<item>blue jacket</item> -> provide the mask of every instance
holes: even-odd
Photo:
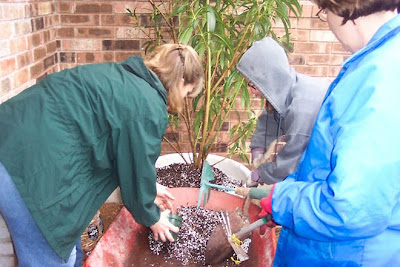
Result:
[[[400,92],[400,14],[379,29],[367,45],[344,62],[342,70],[330,86],[319,113],[307,148],[301,160],[297,171],[275,186],[272,201],[273,219],[283,226],[278,244],[274,265],[279,266],[400,266]]]

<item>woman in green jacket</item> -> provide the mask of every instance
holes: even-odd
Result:
[[[196,95],[202,87],[203,81],[202,63],[193,48],[179,44],[168,44],[158,47],[145,61],[140,57],[131,57],[120,63],[93,64],[80,66],[49,75],[40,82],[0,105],[0,210],[10,230],[20,266],[73,266],[75,259],[75,245],[79,240],[81,234],[97,211],[116,187],[120,186],[123,203],[138,223],[151,228],[156,239],[173,241],[170,231],[177,232],[177,228],[168,222],[167,213],[160,211],[160,207],[170,206],[171,194],[162,190],[157,190],[155,162],[161,152],[161,142],[168,123],[168,112],[179,112],[187,95]]]

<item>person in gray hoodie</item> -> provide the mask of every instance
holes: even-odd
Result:
[[[298,163],[307,146],[316,117],[330,82],[317,78],[298,73],[289,66],[288,58],[283,48],[272,38],[267,37],[254,43],[243,55],[238,64],[237,69],[247,80],[249,88],[257,91],[266,99],[266,105],[258,119],[256,129],[251,141],[252,162],[263,155],[272,142],[276,140],[287,142],[278,152],[275,147],[275,156],[273,160],[262,164],[251,173],[251,180],[259,183],[272,184],[281,181],[297,169]]]

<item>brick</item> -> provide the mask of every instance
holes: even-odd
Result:
[[[57,36],[61,38],[73,38],[75,35],[74,30],[76,29],[72,28],[61,28],[57,30]]]
[[[103,50],[140,50],[140,41],[136,40],[103,40],[102,42]]]
[[[110,52],[106,53],[108,52],[104,53],[103,54],[103,62],[107,62],[114,61],[114,53]]]
[[[330,65],[329,70],[328,76],[332,77],[336,77],[339,73],[342,67],[340,66],[331,66]]]
[[[54,25],[55,24],[53,20],[53,16],[47,16],[43,18],[44,20],[44,28],[51,29]]]
[[[211,151],[211,152],[215,153],[213,152],[220,153],[224,153],[228,151],[227,146],[227,144],[225,143],[218,143],[217,145],[216,143]]]
[[[16,72],[15,71],[14,78],[14,85],[13,83],[14,88],[16,88],[22,85],[27,82],[28,82],[29,78],[29,72],[27,68],[23,69],[21,69]]]
[[[56,51],[57,50],[56,41],[53,41],[49,43],[46,46],[46,50],[48,54],[54,54]]]
[[[141,29],[131,26],[127,27],[117,27],[116,34],[116,38],[121,39],[146,39],[149,34],[149,29],[141,28],[143,29]]]
[[[75,61],[75,57],[76,53],[74,52],[60,52],[60,54],[59,52],[60,62],[65,63],[74,63]]]
[[[42,46],[35,48],[33,52],[33,59],[35,62],[45,57],[47,53],[46,52],[46,48],[45,46]]]
[[[324,54],[329,53],[331,48],[331,44],[329,43],[302,43],[298,42],[294,44],[294,50],[298,53],[320,53]]]
[[[26,41],[27,49],[31,50],[32,48],[33,50],[33,47],[31,35],[27,35],[26,37]]]
[[[327,22],[324,22],[322,21],[318,18],[314,18],[310,19],[310,25],[309,29],[318,30],[325,30],[329,31],[329,26]]]
[[[128,58],[129,57],[134,56],[141,55],[141,52],[115,52],[115,60],[116,62],[120,62]]]
[[[132,12],[136,9],[136,13],[141,14],[151,14],[153,9],[151,4],[147,1],[141,2],[137,1],[136,4],[130,7],[129,7]],[[164,5],[160,6],[159,3],[156,3],[162,11],[163,11],[167,10],[169,5],[164,2]]]
[[[15,31],[15,35],[22,35],[31,33],[32,29],[31,28],[31,24],[29,20],[18,20],[14,25]]]
[[[17,266],[15,256],[8,255],[6,256],[0,256],[1,267],[2,266]]]
[[[310,41],[315,42],[337,42],[337,40],[333,33],[329,30],[314,30],[310,31]]]
[[[133,25],[134,21],[134,19],[130,16],[127,14],[115,14],[111,15],[102,15],[101,18],[101,25],[106,25],[104,26],[111,25],[119,26],[126,25]]]
[[[305,63],[305,59],[304,55],[298,54],[290,54],[289,57],[289,63],[292,65],[304,65]]]
[[[33,31],[38,31],[44,29],[44,18],[42,17],[38,17],[40,18],[35,18],[31,20],[32,30]]]
[[[22,3],[14,3],[14,1],[13,1],[9,3],[2,3],[3,13],[2,20],[14,20],[26,18],[27,16],[25,15],[26,5]]]
[[[100,38],[98,37],[105,38],[110,38],[114,37],[114,29],[112,28],[108,28],[102,27],[100,28],[78,28],[77,31],[76,37],[81,38]]]
[[[51,39],[50,35],[50,31],[48,30],[43,31],[41,32],[43,40],[43,43],[46,43],[50,41]]]
[[[180,139],[180,134],[178,133],[173,133],[169,132],[171,133],[165,133],[164,137],[170,141],[172,142],[179,141]]]
[[[112,52],[80,52],[82,53],[77,53],[77,63],[94,63],[98,62],[101,63],[106,62],[110,62],[114,61],[114,53]]]
[[[44,67],[43,62],[39,62],[34,65],[30,67],[30,70],[29,68],[31,78],[35,78],[40,76],[44,71]]]
[[[74,13],[75,9],[75,3],[73,2],[68,2],[62,1],[64,2],[58,2],[58,7],[57,9],[59,13]]]
[[[48,56],[46,59],[45,57],[44,64],[44,69],[47,69],[53,66],[55,62],[54,57],[54,55],[52,55]]]
[[[0,22],[0,39],[6,39],[11,37],[14,36],[13,25],[13,23],[11,22],[6,21],[4,22]]]
[[[80,51],[78,50],[85,51],[97,51],[101,50],[102,46],[102,42],[101,40],[91,39],[77,39],[73,40],[62,40],[61,42],[61,46],[64,51]]]
[[[310,65],[329,65],[330,63],[330,55],[328,54],[321,54],[319,55],[308,55],[307,60],[307,64]]]
[[[313,6],[315,5],[305,4],[301,4],[302,13],[302,17],[307,18],[313,17],[315,15],[313,11]]]
[[[294,44],[292,43],[286,44],[288,43],[282,43],[282,45],[285,49],[287,53],[292,53],[294,48]]]
[[[3,57],[9,55],[10,51],[10,44],[9,40],[0,40],[0,57]]]
[[[333,43],[332,46],[332,54],[351,54],[347,52],[340,43]]]
[[[229,143],[229,142],[231,139],[230,135],[229,137],[229,132],[220,132],[218,135],[216,141],[217,139],[217,142]]]
[[[1,87],[0,85],[0,96],[4,95],[10,91],[11,89],[11,82],[9,77],[6,78],[1,80],[0,83]]]
[[[35,33],[31,35],[32,42],[33,46],[36,46],[42,43],[41,38],[41,34],[39,33]]]
[[[309,42],[310,38],[310,31],[308,30],[295,29],[290,31],[292,40],[294,41],[305,42]],[[282,35],[283,37],[284,33],[284,31]]]
[[[229,131],[230,125],[230,123],[228,122],[223,122],[222,126],[220,131]]]
[[[39,13],[39,8],[37,3],[31,3],[29,6],[29,17],[37,17]]]
[[[97,15],[60,15],[60,21],[62,25],[83,25],[87,26],[92,25],[100,25],[100,17]]]
[[[0,76],[5,76],[11,73],[16,70],[16,61],[14,57],[10,58],[1,60],[0,63],[1,68],[0,71]]]
[[[18,55],[17,58],[17,68],[22,68],[30,64],[31,64],[32,60],[32,56],[31,58],[30,53],[29,51]]]
[[[52,9],[52,3],[50,2],[41,2],[43,3],[38,3],[39,7],[38,8],[38,15],[44,15],[51,14],[54,9],[53,7]]]
[[[127,12],[127,8],[128,8],[133,12],[135,8],[135,4],[129,3],[119,2],[117,2],[113,4],[114,12],[115,13],[117,14],[120,13],[126,14]]]
[[[330,54],[329,59],[329,65],[334,65],[339,66],[345,61],[347,57],[344,55],[342,55]]]
[[[304,65],[302,66],[296,66],[295,68],[297,72],[307,75],[315,77],[324,77],[328,76],[329,70],[329,66],[308,66]]]
[[[24,8],[25,16],[25,17],[29,17],[30,18],[34,16],[33,9],[32,10],[32,5],[30,4],[26,4]]]
[[[248,115],[246,111],[239,111],[237,112],[232,112],[228,115],[227,120],[228,121],[238,121],[239,116],[242,119],[248,118]]]
[[[20,37],[18,37],[10,40],[10,52],[12,53],[16,53],[21,52],[27,50],[28,47],[26,37],[24,36]]]
[[[140,21],[140,25],[142,25],[144,27],[150,27],[154,25],[155,24],[153,19],[149,16],[143,15],[139,17]],[[132,26],[135,21],[132,17],[128,16],[128,17],[133,22],[128,24]],[[165,27],[167,27],[166,23],[163,21],[161,21],[160,26]]]
[[[299,18],[297,21],[297,28],[302,29],[310,29],[311,27],[311,20],[313,19],[303,18]]]
[[[95,4],[77,3],[76,6],[75,13],[78,14],[88,14],[92,13],[96,14],[101,13],[112,13],[113,9],[113,6],[110,4]]]
[[[4,227],[2,224],[0,227],[0,242],[4,243],[7,242],[11,242],[11,237],[8,229],[6,225],[5,224],[4,219],[3,221]],[[2,220],[0,217],[0,221]]]
[[[44,78],[48,76],[47,72],[46,74],[45,72],[44,74],[38,77],[37,77],[36,81],[37,83],[44,79]]]

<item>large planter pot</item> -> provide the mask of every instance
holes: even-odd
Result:
[[[86,266],[90,267],[105,266],[180,266],[179,262],[171,262],[165,263],[162,256],[155,255],[150,251],[148,239],[149,229],[136,223],[129,212],[123,208],[108,229],[96,246],[86,261]],[[268,228],[264,234],[260,235],[259,229],[253,230],[252,239],[248,254],[250,258],[241,264],[241,266],[272,266],[276,248],[275,243],[275,235],[273,230]],[[204,208],[212,210],[222,210],[233,211],[235,208],[243,206],[243,198],[222,192],[212,190],[209,201]],[[196,206],[199,188],[171,188],[169,190],[175,198],[174,204],[175,208],[181,206]],[[254,204],[250,204],[248,214],[251,222],[257,220],[260,208]]]
[[[251,171],[244,165],[234,160],[224,157],[216,155],[209,154],[206,160],[207,160],[209,164],[219,169],[231,179],[240,181],[247,182],[250,178]],[[156,162],[156,168],[164,167],[174,163],[185,163],[182,157],[183,156],[190,163],[192,158],[192,153],[183,153],[181,157],[181,155],[177,153],[172,153],[174,154],[169,154],[160,156]]]
[[[251,171],[244,165],[239,162],[235,161],[231,159],[216,155],[209,154],[207,158],[208,163],[222,171],[226,175],[231,179],[240,181],[247,182],[250,178]],[[158,168],[165,167],[172,164],[177,163],[185,163],[185,162],[181,155],[177,153],[173,153],[160,156],[156,162],[155,166]],[[109,197],[106,202],[122,203],[121,197],[120,190],[118,187]],[[185,158],[187,162],[191,162],[192,157],[192,153],[182,153],[183,157]]]

